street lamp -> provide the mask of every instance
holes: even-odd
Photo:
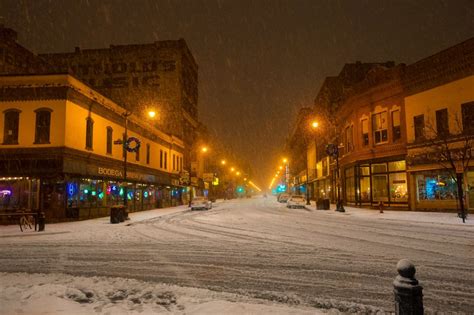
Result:
[[[310,200],[309,189],[309,169],[308,156],[306,156],[306,199],[306,205],[310,205],[311,204],[309,198]],[[319,123],[317,121],[313,121],[312,120],[311,125],[312,130],[315,130],[319,127]],[[309,148],[309,141],[307,141],[306,146],[307,151]],[[316,151],[316,137],[315,139],[315,153]],[[316,161],[317,157],[315,160]]]
[[[336,178],[337,196],[336,211],[342,212],[346,212],[343,206],[343,202],[341,198],[340,176],[339,159],[339,147],[335,144],[328,144],[326,147],[326,153],[336,159]]]

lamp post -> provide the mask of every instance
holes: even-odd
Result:
[[[123,151],[123,178],[124,190],[123,204],[126,209],[128,205],[128,190],[127,175],[127,171],[128,161],[127,160],[128,156],[129,144],[133,138],[136,142],[135,150],[139,150],[140,146],[140,143],[138,139],[133,137],[129,138],[128,135],[128,123],[129,117],[133,113],[127,110],[121,114],[124,118],[124,132],[123,139],[114,140],[114,144],[118,145],[122,145]],[[148,116],[153,119],[156,115],[156,112],[152,110],[148,111]]]
[[[326,153],[336,159],[336,178],[337,196],[336,211],[342,212],[346,212],[343,206],[343,202],[341,198],[340,176],[339,159],[339,147],[335,144],[328,144],[326,147]]]
[[[309,171],[308,154],[306,157],[306,201],[306,205],[310,205],[309,185]],[[312,121],[311,123],[311,127],[314,131],[319,127],[319,123],[316,121]],[[308,152],[309,146],[309,141],[307,141],[306,146]],[[316,152],[316,137],[315,139],[315,154]],[[317,157],[315,160],[316,161]]]

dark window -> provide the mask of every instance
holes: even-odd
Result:
[[[136,152],[134,153],[136,153],[135,156],[136,161],[140,161],[140,147],[138,147]]]
[[[362,143],[365,147],[366,146],[369,144],[369,136],[368,123],[368,119],[364,119],[361,121],[362,129]]]
[[[395,142],[401,138],[400,116],[400,111],[398,110],[392,112],[392,130],[393,136],[392,134],[393,140],[393,142]]]
[[[167,169],[167,152],[164,152],[164,169]]]
[[[19,117],[20,111],[18,110],[7,110],[9,111],[5,111],[4,118],[4,135],[3,144],[18,144],[19,122]]]
[[[107,127],[107,139],[106,150],[107,154],[112,154],[112,145],[113,133],[113,129],[111,127]]]
[[[172,169],[175,170],[176,168],[176,157],[173,153],[172,158],[173,156],[172,163]]]
[[[462,118],[463,130],[464,133],[474,133],[474,102],[469,102],[461,105]]]
[[[346,127],[345,132],[345,152],[347,153],[353,151],[353,126],[348,126],[350,127]]]
[[[447,109],[436,110],[436,127],[437,135],[438,137],[443,136],[445,136],[449,134],[448,117],[448,113]]]
[[[164,151],[160,150],[160,168],[163,168],[163,152]]]
[[[93,147],[93,126],[94,122],[93,122],[92,118],[88,117],[87,119],[86,117],[86,149],[92,149]]]
[[[146,164],[150,164],[150,144],[147,144],[146,147]]]
[[[425,126],[424,121],[424,115],[419,115],[414,117],[414,125],[415,137],[415,141],[418,140],[424,139],[424,130]]]
[[[51,114],[51,110],[47,109],[41,109],[36,111],[36,115],[35,136],[35,144],[49,144],[50,142],[50,132]]]

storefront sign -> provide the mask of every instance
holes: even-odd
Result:
[[[99,175],[113,176],[116,177],[123,177],[123,175],[122,171],[116,169],[112,169],[103,167],[98,167],[98,171],[97,171]]]

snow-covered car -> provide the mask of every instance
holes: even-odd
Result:
[[[290,195],[285,193],[283,193],[279,195],[277,201],[278,199],[278,202],[282,203],[286,203],[290,197]]]
[[[304,208],[306,204],[306,200],[304,196],[296,195],[292,196],[287,200],[287,207],[290,208]]]
[[[203,209],[208,210],[212,208],[212,202],[207,199],[206,197],[201,196],[197,196],[192,199],[191,206],[191,210]]]

